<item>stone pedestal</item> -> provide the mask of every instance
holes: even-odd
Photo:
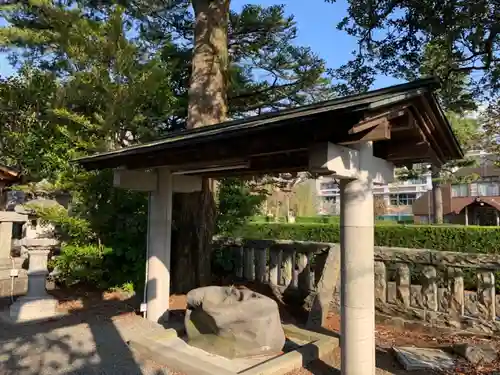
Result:
[[[48,273],[47,264],[48,256],[51,250],[58,244],[57,240],[40,238],[41,239],[27,239],[22,242],[28,251],[29,257],[28,284],[28,291],[26,295],[19,298],[10,306],[10,317],[13,322],[26,322],[47,319],[56,317],[60,315],[56,310],[57,304],[57,300],[46,292],[45,286]]]

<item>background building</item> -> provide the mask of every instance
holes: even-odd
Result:
[[[459,183],[444,185],[441,187],[443,202],[443,219],[445,223],[467,225],[500,226],[500,168],[485,164],[479,167],[469,168],[463,168],[455,172],[455,176],[471,178],[474,182],[466,183]],[[433,205],[431,192],[427,192],[414,202],[413,207],[414,218],[416,223],[425,223],[432,222],[433,218]]]
[[[380,219],[403,221],[411,220],[413,215],[412,208],[413,202],[419,198],[428,191],[432,189],[432,182],[430,173],[427,173],[420,178],[412,180],[399,181],[386,185],[376,185],[373,190],[374,196],[384,200],[386,208],[386,212]],[[316,189],[318,197],[318,214],[325,215],[336,215],[340,214],[340,191],[335,179],[331,177],[321,177],[316,180]]]

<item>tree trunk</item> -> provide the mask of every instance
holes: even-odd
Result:
[[[434,224],[443,224],[443,209],[442,192],[439,179],[440,177],[440,170],[436,167],[432,167],[432,190],[433,204],[433,208]]]
[[[189,129],[212,125],[222,122],[227,119],[227,95],[226,91],[228,63],[227,29],[229,10],[229,0],[192,0],[195,19],[194,45],[189,96],[187,125]],[[205,179],[202,184],[202,191],[194,193],[174,193],[173,214],[173,225],[174,223],[172,262],[172,293],[184,293],[196,287],[211,284],[211,244],[215,222],[215,201],[211,181]]]
[[[191,0],[196,17],[195,26],[195,35],[191,77],[189,93],[187,128],[193,128],[216,124],[227,119],[227,87],[228,53],[227,26],[230,0]]]

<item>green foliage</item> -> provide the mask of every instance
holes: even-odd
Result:
[[[68,286],[80,283],[96,286],[100,288],[105,288],[109,287],[108,281],[109,279],[108,272],[105,262],[106,255],[110,254],[113,250],[101,246],[93,245],[80,246],[64,245],[61,250],[61,254],[56,257],[50,264],[50,268],[55,268],[57,272],[53,278],[57,281]]]
[[[446,98],[443,102],[451,105],[447,109],[459,110],[470,109],[471,102],[467,96],[483,97],[490,94],[495,95],[500,88],[500,42],[498,26],[499,22],[500,6],[497,0],[474,1],[470,0],[458,1],[426,0],[419,1],[389,0],[376,1],[368,0],[348,0],[348,14],[337,26],[357,39],[359,46],[354,59],[337,71],[339,77],[348,81],[346,87],[364,89],[372,83],[375,75],[380,73],[405,79],[413,79],[423,74],[435,74],[441,78],[444,85],[441,95]],[[332,3],[336,0],[325,0]]]
[[[82,245],[96,243],[96,234],[92,231],[90,222],[80,217],[70,216],[65,208],[61,206],[45,207],[27,203],[25,206],[29,209],[33,210],[40,219],[43,225],[49,223],[54,225],[56,229],[56,235],[58,235],[60,239],[66,242],[70,242],[74,245]]]
[[[340,220],[340,216],[312,216],[308,217],[306,216],[302,217],[298,216],[300,217],[296,217],[296,223],[324,223],[339,224]]]
[[[138,291],[143,287],[144,281],[146,250],[147,216],[147,196],[143,193],[134,192],[112,187],[113,176],[112,171],[106,170],[92,175],[80,188],[75,194],[75,201],[73,210],[78,217],[83,217],[88,221],[100,244],[114,250],[106,255],[104,264],[110,270],[108,282],[112,285],[121,285],[128,282],[132,282]]]
[[[375,244],[381,246],[415,248],[431,249],[444,251],[467,252],[490,253],[495,254],[500,253],[500,233],[497,227],[453,226],[401,225],[375,225]],[[340,227],[336,225],[311,223],[295,224],[249,223],[232,234],[233,236],[254,239],[272,239],[326,242],[338,243],[340,239]]]
[[[265,195],[259,194],[252,194],[247,182],[234,178],[221,179],[219,186],[218,194],[217,217],[216,221],[217,233],[224,235],[232,232],[244,224],[253,216],[258,212],[260,206],[265,199]]]
[[[71,211],[45,210],[40,213],[45,220],[55,224],[71,255],[61,257],[68,271],[93,266],[87,259],[95,254],[97,264],[102,261],[102,281],[109,285],[143,285],[145,259],[147,197],[143,194],[113,189],[111,172],[91,173],[82,170],[70,160],[82,155],[118,148],[154,139],[185,126],[191,66],[194,22],[188,0],[145,2],[138,0],[118,4],[111,1],[92,2],[67,0],[62,1],[42,0],[0,6],[0,17],[5,20],[0,29],[0,47],[18,70],[16,78],[0,79],[0,162],[17,167],[35,181],[47,179],[51,192],[63,190],[72,193]],[[228,98],[230,115],[236,117],[265,110],[273,110],[302,104],[330,97],[332,92],[324,61],[308,48],[295,45],[297,30],[293,17],[285,15],[284,6],[265,7],[250,5],[230,14]],[[220,233],[230,231],[244,223],[247,217],[254,215],[261,198],[250,194],[247,185],[232,179],[222,182],[222,191],[217,222]],[[100,245],[112,251],[102,254],[90,250]],[[74,277],[66,273],[68,280],[81,279],[81,275]],[[83,256],[76,257],[79,248]]]

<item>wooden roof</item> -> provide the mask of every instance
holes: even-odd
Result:
[[[226,167],[219,175],[233,175],[303,171],[308,169],[309,148],[314,144],[325,142],[348,145],[364,141],[374,141],[374,155],[383,158],[400,166],[413,163],[430,162],[438,165],[449,160],[463,158],[463,153],[433,93],[440,86],[436,79],[430,78],[352,96],[343,97],[315,104],[195,129],[177,132],[157,141],[81,158],[76,161],[88,169],[123,168],[134,169],[146,169],[158,166],[169,166],[173,171],[200,166]],[[235,167],[242,162],[247,163],[244,170]]]

